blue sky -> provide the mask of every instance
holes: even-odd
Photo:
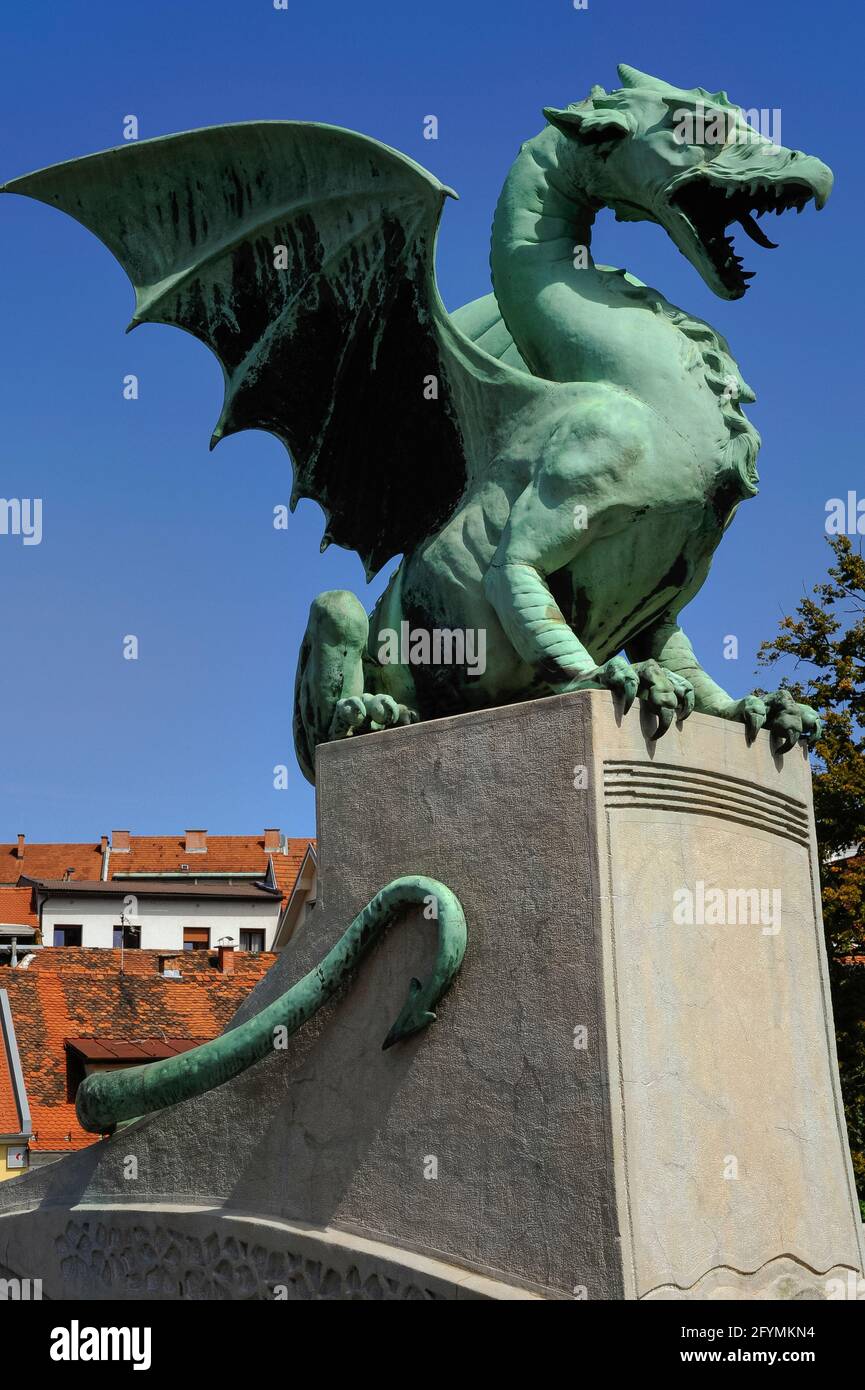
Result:
[[[616,62],[625,61],[685,86],[724,87],[744,107],[780,108],[783,144],[817,154],[836,170],[836,188],[827,209],[778,222],[781,250],[748,258],[758,277],[743,303],[716,300],[658,228],[599,219],[593,248],[599,260],[625,267],[725,333],[759,400],[748,412],[763,435],[761,496],[743,507],[685,621],[706,668],[737,694],[755,685],[755,648],[826,567],[825,500],[862,488],[861,125],[849,111],[862,35],[861,10],[846,0],[767,0],[749,8],[628,0],[591,0],[583,12],[567,0],[465,0],[300,3],[276,12],[271,0],[215,0],[192,6],[153,0],[146,6],[80,0],[60,6],[6,6],[0,34],[0,179],[121,143],[123,116],[136,114],[142,138],[213,123],[262,118],[321,120],[365,132],[413,156],[459,192],[461,202],[448,204],[439,247],[439,280],[449,308],[488,291],[489,222],[501,183],[521,141],[542,128],[541,107],[582,99],[593,82],[614,87]],[[290,468],[279,442],[252,432],[207,449],[222,398],[217,361],[188,335],[150,324],[125,337],[133,292],[110,254],[78,225],[41,205],[12,197],[0,200],[0,495],[44,499],[43,544],[0,536],[0,838],[89,840],[117,826],[152,834],[202,826],[214,833],[248,833],[271,824],[298,835],[314,830],[313,793],[295,769],[290,728],[295,662],[311,599],[323,588],[352,587],[370,605],[383,581],[367,587],[357,557],[334,547],[320,557],[321,513],[303,502],[286,532],[272,529],[272,509],[290,496]],[[121,380],[129,372],[140,377],[140,399],[123,401]],[[125,634],[139,636],[139,660],[122,659]],[[723,660],[723,638],[738,635],[739,661]],[[438,116],[439,140],[423,140],[423,117]],[[289,788],[273,789],[273,767],[290,767]]]

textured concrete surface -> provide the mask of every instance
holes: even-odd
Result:
[[[0,1262],[27,1248],[19,1233],[56,1220],[47,1207],[186,1203],[345,1232],[560,1299],[583,1290],[588,1298],[819,1297],[833,1272],[862,1268],[862,1250],[837,1086],[820,927],[807,759],[802,751],[774,760],[764,735],[749,749],[741,728],[699,715],[652,745],[636,708],[619,724],[607,694],[586,692],[372,735],[319,750],[320,880],[317,909],[236,1018],[255,1012],[316,962],[375,891],[399,874],[422,873],[441,879],[459,895],[468,918],[469,944],[462,971],[428,1032],[383,1054],[380,1047],[413,975],[422,976],[432,956],[433,932],[421,919],[395,927],[359,972],[353,985],[276,1055],[212,1094],[140,1121],[105,1143],[0,1188]],[[766,920],[708,924],[705,896],[721,888],[768,892]],[[683,889],[693,893],[695,921],[674,920]]]

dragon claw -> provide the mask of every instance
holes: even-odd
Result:
[[[652,738],[656,740],[663,736],[675,720],[683,721],[693,712],[695,700],[694,688],[690,681],[663,667],[655,659],[632,664],[623,657],[617,656],[595,670],[589,679],[593,684],[610,690],[615,697],[621,700],[623,714],[627,714],[637,698],[650,714],[657,716],[658,724]],[[583,689],[587,682],[580,682]]]
[[[756,696],[748,696],[740,702],[741,712],[739,717],[745,725],[748,743],[753,742],[760,730],[765,725],[767,716],[767,709],[763,700]]]
[[[690,681],[660,665],[657,661],[651,659],[634,665],[639,677],[639,698],[649,713],[656,715],[658,723],[651,740],[656,742],[668,731],[674,721],[683,721],[693,712],[695,700],[694,688]]]
[[[609,689],[615,698],[621,700],[624,714],[630,710],[638,693],[639,681],[636,671],[624,658],[616,656],[592,673],[591,680],[604,688]]]
[[[675,716],[675,711],[669,707],[662,707],[658,712],[658,725],[652,737],[652,741],[656,741],[666,733],[672,723]]]
[[[331,726],[330,739],[336,740],[418,722],[418,714],[386,694],[363,693],[357,696],[346,697],[337,701]]]
[[[744,723],[749,743],[753,741],[764,726],[769,734],[773,753],[781,756],[793,750],[802,738],[811,745],[822,736],[822,722],[818,714],[809,706],[796,702],[788,690],[783,689],[764,696],[750,695],[737,702],[733,707],[732,717]]]

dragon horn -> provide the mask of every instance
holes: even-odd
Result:
[[[624,89],[633,89],[637,88],[648,89],[669,93],[675,90],[667,83],[626,64],[619,64],[616,69]]]

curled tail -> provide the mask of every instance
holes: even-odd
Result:
[[[384,1049],[417,1033],[435,1020],[434,1007],[450,986],[461,965],[466,945],[466,924],[462,907],[452,891],[436,880],[416,875],[393,880],[366,905],[330,952],[311,971],[255,1017],[211,1041],[178,1056],[115,1073],[95,1073],[86,1078],[78,1089],[76,1108],[81,1126],[92,1133],[105,1133],[120,1123],[206,1093],[241,1073],[274,1051],[277,1029],[285,1038],[294,1033],[330,999],[388,926],[415,906],[428,908],[438,927],[438,949],[432,973],[425,983],[412,979],[407,1000],[383,1042]]]

